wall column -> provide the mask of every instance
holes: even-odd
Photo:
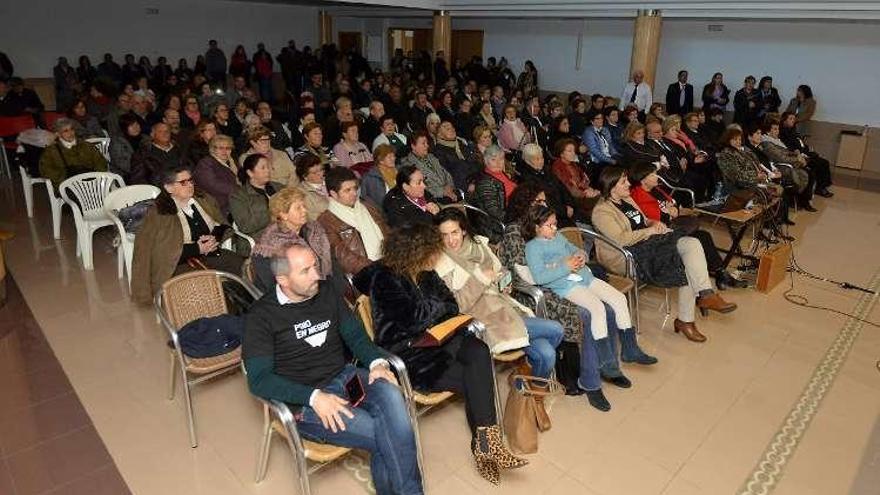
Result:
[[[438,51],[443,51],[446,61],[452,61],[451,46],[451,36],[452,32],[451,25],[451,18],[448,11],[435,11],[433,15],[433,41],[431,57],[433,59]]]
[[[657,62],[659,53],[662,25],[662,18],[659,10],[640,10],[635,20],[630,70],[630,77],[635,70],[642,70],[645,76],[644,81],[655,89],[655,82]]]
[[[320,9],[318,16],[318,23],[319,45],[321,46],[333,43],[335,43],[333,36],[333,23],[332,16],[326,11]]]

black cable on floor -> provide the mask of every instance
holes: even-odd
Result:
[[[769,249],[772,245],[774,240],[785,244],[789,244],[791,248],[791,254],[788,269],[790,277],[790,287],[782,294],[788,302],[802,307],[832,312],[872,326],[880,328],[880,324],[833,308],[811,304],[806,296],[802,294],[791,294],[794,290],[794,275],[798,274],[809,278],[833,284],[843,289],[858,290],[872,294],[876,292],[845,282],[840,282],[813,274],[801,267],[796,259],[793,238],[787,236],[786,229],[779,224],[779,209],[786,206],[782,205],[779,201],[775,210],[765,210],[760,229],[761,236],[752,252],[753,256],[759,251],[762,241],[765,245],[765,249]],[[771,205],[770,196],[764,191],[759,189],[758,194],[765,204]],[[763,235],[764,227],[771,231],[769,236]],[[773,212],[767,216],[766,212]]]
[[[880,324],[863,318],[860,318],[852,314],[829,307],[810,304],[808,298],[802,294],[791,294],[794,290],[794,275],[798,274],[812,279],[834,284],[843,289],[860,290],[872,294],[876,294],[875,292],[846,282],[840,282],[816,275],[802,268],[797,261],[793,245],[792,246],[789,268],[790,282],[790,287],[783,294],[784,298],[791,303],[803,307],[832,312],[878,328],[880,328]]]

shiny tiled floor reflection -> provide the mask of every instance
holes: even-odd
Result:
[[[769,295],[734,290],[725,296],[741,305],[737,312],[697,320],[710,342],[698,346],[660,327],[660,293],[647,291],[642,311],[642,345],[661,360],[654,368],[623,367],[634,383],[632,390],[605,388],[613,409],[605,414],[588,407],[583,398],[560,398],[552,404],[553,429],[541,436],[541,448],[527,469],[503,475],[501,487],[493,488],[476,476],[468,450],[468,435],[461,403],[450,404],[422,419],[429,493],[464,495],[472,493],[584,494],[595,495],[663,494],[676,495],[733,493],[740,487],[845,321],[842,316],[795,307],[782,299],[784,285]],[[30,357],[13,362],[0,359],[0,374],[8,384],[0,400],[28,409],[36,400],[69,412],[62,417],[33,415],[32,426],[11,424],[0,414],[0,446],[16,448],[60,431],[90,432],[89,417],[133,494],[296,494],[290,457],[279,441],[273,446],[267,480],[257,486],[253,481],[261,417],[239,374],[199,388],[194,395],[201,446],[189,449],[182,402],[165,400],[167,358],[163,335],[150,310],[129,303],[124,282],[116,279],[116,262],[109,235],[98,234],[95,244],[95,272],[83,271],[75,255],[72,219],[65,211],[62,241],[53,241],[45,198],[37,195],[35,220],[23,218],[20,191],[12,191],[1,208],[12,213],[0,222],[18,234],[8,246],[9,267],[63,369],[45,363],[51,349],[38,340],[10,343]],[[880,410],[880,374],[873,365],[880,355],[880,331],[865,328],[789,464],[775,493],[842,494],[861,490],[855,481]],[[878,269],[880,195],[840,188],[832,200],[816,199],[821,213],[797,215],[797,260],[811,271],[864,285]],[[313,477],[313,491],[318,494],[365,493],[358,469],[334,465]],[[812,302],[850,311],[860,296],[821,283],[797,278],[796,292],[807,294]],[[18,464],[0,463],[0,493],[7,494],[8,470]],[[29,381],[5,380],[11,371],[33,375]],[[31,489],[43,489],[41,473],[35,469]],[[91,475],[97,482],[113,475],[107,470],[96,470]],[[85,440],[82,449],[100,455],[97,445]],[[44,451],[33,450],[21,463],[40,456]],[[868,318],[880,321],[880,306]],[[88,417],[73,403],[77,395]],[[82,469],[74,463],[66,473]]]
[[[4,384],[0,398],[0,493],[12,495],[64,494],[126,494],[128,489],[64,372],[23,299],[13,279],[7,282],[9,293],[8,303],[0,311],[0,373]]]

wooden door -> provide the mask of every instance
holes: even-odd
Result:
[[[338,34],[338,47],[340,51],[345,52],[351,49],[355,49],[360,53],[362,53],[362,38],[360,32],[346,32],[340,31]]]
[[[432,54],[433,34],[431,29],[413,29],[412,50],[417,57],[422,51],[426,51]]]
[[[461,60],[463,64],[467,64],[473,56],[483,57],[483,42],[484,32],[481,30],[453,30],[451,47],[452,49],[452,59],[446,59],[450,63],[456,59]]]

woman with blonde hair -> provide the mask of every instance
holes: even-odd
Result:
[[[370,201],[373,205],[381,207],[387,193],[396,186],[396,179],[397,173],[395,149],[391,144],[381,144],[373,151],[373,157],[375,165],[362,177],[360,188],[360,195],[361,199]]]
[[[295,188],[287,187],[276,193],[270,198],[268,203],[270,222],[254,246],[251,257],[255,284],[263,291],[274,290],[275,278],[271,270],[271,258],[277,256],[292,243],[301,242],[310,246],[318,258],[318,267],[322,280],[332,277],[333,269],[330,244],[323,227],[317,222],[308,220],[306,211],[305,196],[301,190]]]

